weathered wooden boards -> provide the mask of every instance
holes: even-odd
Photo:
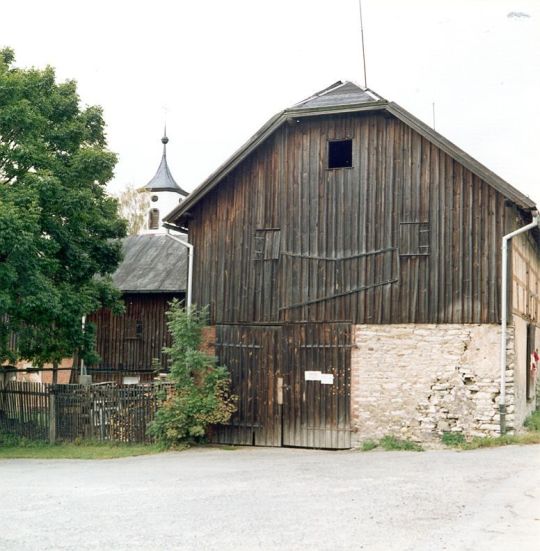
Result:
[[[511,246],[512,282],[512,312],[524,318],[537,323],[540,321],[540,257],[534,252],[537,246],[530,234],[525,234],[512,239]]]
[[[51,385],[39,383],[17,382],[11,381],[0,392],[0,428],[6,432],[32,439],[72,441],[78,439],[123,442],[148,442],[147,426],[154,416],[163,394],[171,388],[171,384],[133,385],[126,386],[110,385]]]
[[[123,296],[127,311],[121,315],[114,315],[108,310],[103,309],[89,317],[88,321],[96,324],[97,331],[96,340],[96,349],[102,360],[92,372],[96,379],[99,372],[103,372],[106,381],[116,372],[120,372],[125,374],[151,372],[153,362],[155,358],[163,368],[167,367],[168,360],[162,348],[170,345],[170,335],[167,328],[165,313],[168,309],[168,303],[177,295],[160,293],[158,294],[127,294]]]
[[[341,449],[351,447],[350,418],[350,386],[351,328],[349,323],[300,323],[283,326],[284,346],[283,369],[285,373],[284,380],[286,387],[284,394],[283,417],[283,446]]]
[[[40,383],[9,381],[0,391],[0,428],[3,432],[15,434],[24,438],[43,440],[48,439],[49,433],[49,397],[48,386]]]
[[[195,247],[195,303],[211,305],[213,322],[350,321],[357,323],[474,323],[497,322],[499,318],[500,239],[505,225],[506,211],[502,195],[402,122],[388,115],[372,113],[298,119],[279,129],[194,208],[188,230]],[[354,165],[350,168],[327,169],[328,140],[352,139]]]
[[[281,406],[278,399],[278,379],[281,375],[281,327],[275,326],[218,325],[216,329],[216,354],[220,365],[225,365],[231,374],[232,384],[232,392],[238,396],[237,411],[226,425],[214,428],[212,435],[214,441],[231,444],[281,446]]]
[[[251,445],[312,447],[337,449],[350,447],[350,362],[351,332],[349,323],[304,323],[280,325],[217,325],[216,350],[220,363],[227,366],[232,376],[232,391],[239,396],[238,409],[228,424],[214,429],[211,439],[221,443]]]

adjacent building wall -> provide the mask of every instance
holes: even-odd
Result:
[[[517,427],[521,427],[524,421],[536,408],[537,402],[535,389],[533,389],[528,398],[526,394],[527,384],[527,373],[531,368],[531,359],[527,349],[528,328],[529,322],[521,317],[514,315],[513,319],[515,335],[515,366],[513,374],[513,381],[515,397],[515,423]],[[532,376],[531,384],[535,384],[536,378],[533,371]]]
[[[499,419],[498,406],[500,377],[499,366],[500,325],[427,324],[423,325],[406,324],[400,325],[357,325],[354,330],[351,369],[351,382],[352,424],[356,442],[389,434],[421,441],[438,440],[444,431],[461,432],[468,436],[495,436],[499,434]],[[523,338],[520,321],[516,320],[516,327],[509,326],[507,356],[507,429],[511,432],[521,427],[524,418],[535,406],[524,399],[524,378],[518,365],[522,360],[521,344],[517,348],[516,357],[514,332],[518,339]]]
[[[169,302],[175,298],[183,299],[183,293],[147,293],[127,294],[123,296],[126,310],[122,315],[114,315],[109,309],[102,309],[88,317],[88,323],[96,324],[96,350],[102,361],[91,370],[95,380],[120,380],[124,375],[135,374],[147,375],[146,379],[151,379],[153,366],[155,360],[163,368],[168,367],[168,357],[163,352],[164,347],[170,346],[171,339],[167,326],[166,312],[169,308]],[[100,377],[99,371],[103,372],[104,376]],[[116,372],[119,377],[113,377]]]
[[[540,322],[540,257],[538,253],[538,246],[533,232],[527,232],[516,237],[511,241],[512,295],[512,303],[513,323],[515,328],[516,356],[515,380],[516,406],[516,423],[519,427],[529,414],[533,412],[538,402],[533,388],[529,396],[527,396],[527,376],[531,378],[531,384],[535,385],[538,371],[531,371],[531,361],[530,352],[539,350],[539,342],[535,337],[538,332],[536,327]],[[516,228],[523,225],[523,221],[517,218],[514,222]]]
[[[532,322],[540,323],[540,254],[532,232],[528,232],[511,239],[511,261],[512,275],[511,279],[512,291],[512,313]],[[524,226],[524,221],[517,218],[514,221],[514,228]]]

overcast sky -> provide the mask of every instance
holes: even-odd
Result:
[[[190,192],[275,113],[338,80],[351,80],[363,85],[358,0],[180,0],[110,1],[20,0],[2,3],[0,26],[0,45],[14,47],[19,66],[55,66],[59,79],[77,79],[82,103],[103,105],[110,146],[120,157],[111,189],[118,190],[128,184],[144,185],[153,175],[159,164],[163,123],[166,116],[169,139],[168,156],[172,172],[180,185]],[[537,167],[540,150],[540,1],[528,0],[362,0],[368,86],[387,99],[395,101],[431,126],[434,101],[436,129],[520,190],[540,202],[540,180]]]

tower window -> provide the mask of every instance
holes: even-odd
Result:
[[[154,208],[149,211],[148,228],[151,230],[155,230],[159,229],[159,220],[160,216],[159,213],[159,209],[155,208]]]
[[[158,200],[158,196],[156,195],[152,195],[151,197],[151,201],[153,202],[157,202]]]
[[[334,140],[328,142],[328,169],[344,168],[348,168],[352,167],[352,142],[351,138],[346,140]]]

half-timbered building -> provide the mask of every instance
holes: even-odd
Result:
[[[500,331],[501,237],[532,220],[534,202],[398,105],[349,82],[339,82],[273,117],[165,219],[168,224],[188,233],[194,248],[194,303],[209,306],[219,360],[230,368],[240,405],[231,423],[215,433],[217,441],[244,444],[346,448],[361,440],[390,433],[421,440],[439,437],[446,430],[472,435],[498,432],[498,346]],[[528,365],[538,319],[538,231],[516,237],[512,252],[512,325],[509,339],[507,388],[509,429],[518,428],[535,405],[533,372]]]

